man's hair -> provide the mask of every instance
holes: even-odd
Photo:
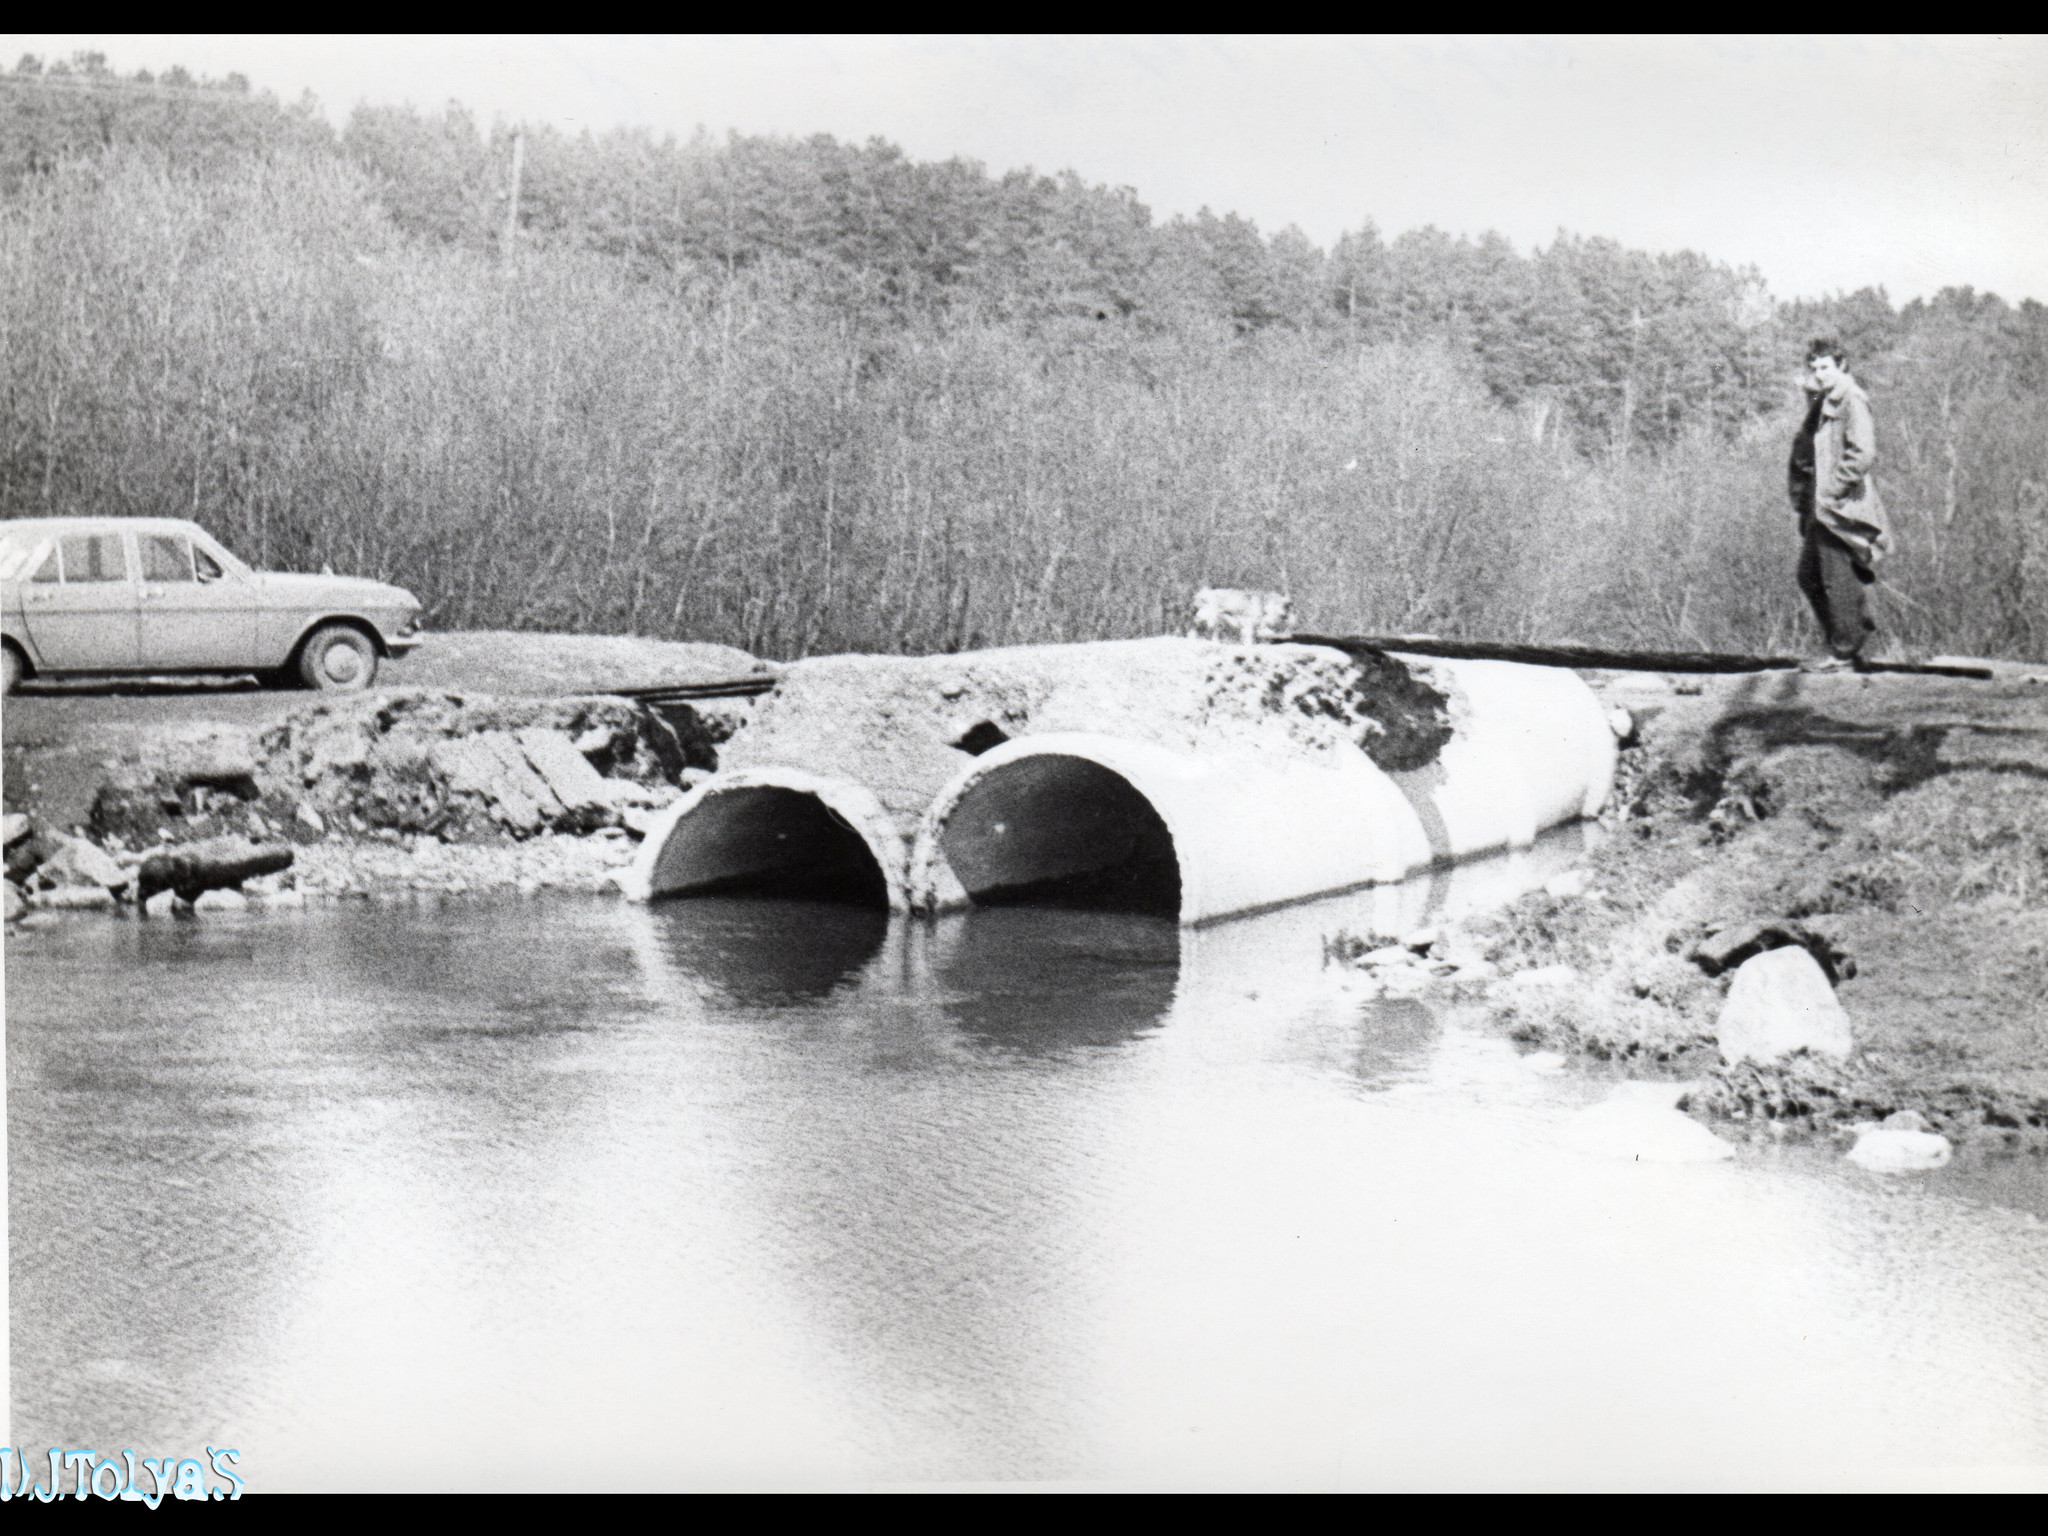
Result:
[[[1832,358],[1838,365],[1846,367],[1847,361],[1846,351],[1840,341],[1832,337],[1820,337],[1812,340],[1808,346],[1805,360],[1809,363],[1816,359],[1824,356]]]

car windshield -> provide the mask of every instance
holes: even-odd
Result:
[[[190,582],[194,580],[194,569],[189,542],[182,535],[147,533],[138,537],[137,544],[142,563],[144,580],[151,583]]]
[[[221,578],[227,571],[253,572],[254,568],[227,549],[203,530],[198,530],[190,541],[199,580],[203,582]]]

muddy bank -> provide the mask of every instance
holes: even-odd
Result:
[[[744,718],[745,701],[653,711],[616,697],[500,698],[420,691],[309,702],[264,729],[205,723],[131,738],[93,761],[67,788],[75,819],[65,825],[31,792],[25,812],[10,811],[6,833],[10,914],[36,907],[68,909],[150,902],[158,887],[178,906],[209,892],[214,906],[235,904],[223,891],[264,903],[404,891],[464,892],[495,887],[600,889],[626,860],[643,821],[716,765],[718,747]]]
[[[1639,722],[1604,823],[1608,834],[1580,872],[1468,926],[1456,939],[1476,963],[1446,985],[1526,1041],[1701,1082],[1686,1106],[1727,1133],[1841,1135],[1850,1127],[1911,1111],[1952,1142],[2048,1149],[2048,687],[2010,674],[1991,684],[1908,678],[1777,676],[1712,682],[1686,695],[1659,678],[1610,678],[1603,689]],[[1731,940],[1757,947],[1801,943],[1834,970],[1853,1045],[1841,1059],[1814,1049],[1764,1063],[1724,1061],[1718,1034],[1735,967],[1718,964]]]
[[[153,856],[210,862],[220,880],[251,864],[249,849],[287,851],[290,867],[211,890],[208,905],[233,905],[233,890],[255,902],[292,903],[308,896],[602,887],[629,856],[636,824],[713,767],[719,746],[745,718],[746,701],[648,711],[606,689],[723,681],[773,669],[735,648],[624,637],[482,632],[434,635],[416,654],[385,666],[376,691],[353,699],[257,687],[252,679],[141,679],[35,684],[4,701],[9,918],[28,906],[114,906],[148,895],[141,867]]]

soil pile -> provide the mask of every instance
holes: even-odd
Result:
[[[1768,1129],[1828,1132],[1913,1110],[1944,1135],[2048,1149],[2048,701],[2037,687],[1850,676],[1724,682],[1693,699],[1630,684],[1642,740],[1628,751],[1606,842],[1590,858],[1582,887],[1565,896],[1539,891],[1472,929],[1506,972],[1571,965],[1580,980],[1568,988],[1490,987],[1485,1000],[1522,1038],[1617,1059],[1663,1062],[1708,1084],[1692,1101],[1695,1111]],[[1773,1064],[1724,1064],[1715,1031],[1740,956],[1783,943],[1803,944],[1835,975],[1856,1043],[1845,1063],[1805,1052]]]
[[[731,680],[773,671],[773,666],[735,647],[712,643],[663,641],[631,636],[548,634],[505,631],[435,632],[410,656],[384,664],[379,686],[531,698],[606,695],[614,690]]]

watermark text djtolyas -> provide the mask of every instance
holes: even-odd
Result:
[[[235,1470],[241,1454],[238,1449],[205,1447],[207,1462],[188,1457],[137,1457],[132,1449],[102,1458],[92,1449],[64,1450],[54,1446],[47,1451],[48,1477],[32,1484],[30,1456],[14,1447],[0,1446],[0,1504],[19,1496],[49,1503],[66,1496],[143,1502],[154,1510],[167,1496],[180,1500],[239,1499],[245,1483]],[[215,1480],[207,1477],[209,1463]]]

